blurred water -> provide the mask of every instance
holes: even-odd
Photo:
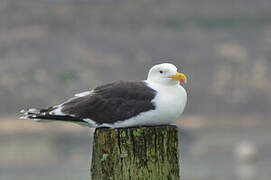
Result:
[[[88,179],[89,177],[91,146],[92,140],[90,137],[91,131],[87,128],[83,128],[76,125],[61,123],[40,124],[27,121],[10,121],[14,128],[7,127],[4,121],[0,121],[1,128],[0,143],[0,179],[11,180],[42,179]],[[229,118],[224,118],[229,122],[224,122],[226,125],[210,125],[213,121],[200,120],[204,124],[199,127],[190,123],[190,117],[184,117],[178,124],[182,127],[180,131],[181,136],[182,177],[188,180],[208,180],[213,179],[250,180],[254,179],[263,180],[268,180],[271,175],[269,168],[271,165],[271,156],[270,127],[265,127],[261,124],[257,124],[253,127],[235,126],[227,125],[233,119]],[[236,146],[245,140],[248,140],[254,143],[258,151],[258,160],[254,162],[240,162],[235,152]],[[22,127],[23,129],[17,127]]]

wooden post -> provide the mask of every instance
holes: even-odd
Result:
[[[180,180],[179,171],[179,163],[178,140],[178,130],[176,126],[156,126],[154,127],[136,127],[116,129],[108,129],[104,128],[96,129],[94,135],[93,150],[91,168],[91,174],[92,180],[167,180]]]

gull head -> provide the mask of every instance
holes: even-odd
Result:
[[[187,79],[187,78],[184,74],[180,73],[177,71],[177,67],[175,65],[168,63],[162,63],[164,64],[159,64],[152,67],[149,71],[147,81],[149,81],[165,85],[177,85],[181,82],[182,83],[186,83]]]

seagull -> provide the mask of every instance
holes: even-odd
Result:
[[[149,71],[147,80],[139,81],[117,81],[107,84],[99,86],[91,90],[74,95],[74,97],[58,105],[43,109],[32,108],[27,110],[22,110],[20,119],[31,119],[40,122],[63,121],[76,123],[81,125],[95,128],[98,127],[117,128],[141,126],[168,125],[176,121],[183,112],[185,108],[187,100],[187,95],[186,90],[182,87],[181,83],[186,83],[187,77],[182,73],[177,72],[177,69],[175,65],[168,63],[163,63],[153,66]]]

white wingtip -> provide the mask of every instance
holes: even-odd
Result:
[[[31,118],[36,118],[38,116],[36,115],[32,115]]]
[[[34,113],[35,114],[40,112],[38,109],[32,108],[27,111],[30,113]]]
[[[28,119],[28,117],[26,116],[22,116],[20,117],[19,118],[19,119],[24,120]]]
[[[26,112],[23,108],[20,112],[22,114]]]

